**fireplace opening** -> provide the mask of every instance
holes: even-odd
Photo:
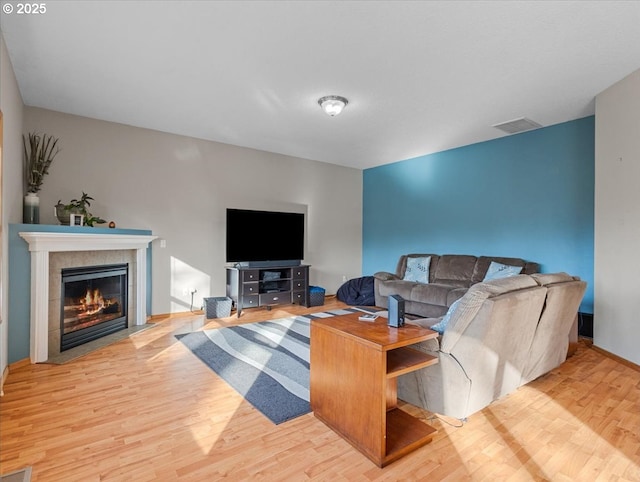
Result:
[[[87,267],[69,268],[62,269],[61,324],[61,337],[60,352],[64,351],[121,330],[128,327],[127,310],[128,264],[118,264]]]

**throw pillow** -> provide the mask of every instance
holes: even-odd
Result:
[[[453,313],[456,309],[460,302],[461,298],[452,303],[447,312],[443,317],[441,321],[431,327],[431,329],[438,332],[439,334],[443,334],[450,321],[451,317]]]
[[[522,267],[511,266],[496,262],[492,261],[483,280],[486,281],[514,276],[518,274],[522,271]]]
[[[407,258],[407,264],[403,280],[422,283],[426,284],[429,283],[429,271],[431,256],[427,257],[411,257]]]

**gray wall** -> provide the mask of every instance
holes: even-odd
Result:
[[[2,37],[0,34],[0,109],[3,115],[2,183],[0,209],[2,210],[0,260],[0,286],[0,376],[4,376],[8,361],[7,353],[8,341],[7,305],[8,299],[8,265],[6,257],[8,250],[7,238],[8,224],[22,222],[22,198],[23,194],[22,179],[22,144],[23,104],[12,66]]]
[[[23,131],[47,133],[57,137],[62,150],[55,160],[41,190],[41,223],[57,224],[52,207],[61,199],[64,203],[86,192],[93,197],[91,212],[124,228],[149,229],[160,238],[153,243],[152,314],[176,313],[200,308],[203,297],[225,295],[225,219],[227,207],[297,211],[307,214],[305,262],[311,265],[311,284],[324,286],[328,293],[335,293],[344,278],[360,276],[362,235],[362,171],[334,165],[107,122],[36,108],[26,107]],[[257,232],[247,243],[257,242],[264,236],[285,236],[286,233]],[[189,290],[198,289],[192,306]],[[167,242],[163,249],[160,240]]]
[[[596,179],[595,188],[595,243],[594,268],[595,274],[594,345],[640,365],[640,351],[637,344],[640,339],[640,326],[638,319],[640,312],[640,256],[638,252],[640,237],[640,191],[637,184],[640,179],[640,69],[599,94],[596,99],[596,125],[595,148]]]

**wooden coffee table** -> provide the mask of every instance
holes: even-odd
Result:
[[[378,317],[375,322],[358,321],[359,313],[354,313],[323,319],[314,319],[311,323],[310,350],[310,404],[315,416],[322,421],[379,466],[383,467],[431,441],[437,430],[397,407],[397,376],[437,363],[437,358],[408,346],[438,336],[434,331],[410,324],[399,328],[388,327],[386,318]]]

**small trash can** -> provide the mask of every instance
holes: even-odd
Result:
[[[317,286],[309,286],[309,306],[320,306],[324,304],[325,290],[324,288]]]
[[[230,316],[231,312],[232,304],[232,298],[226,297],[212,297],[202,298],[205,305],[206,319],[216,318],[221,318]]]

